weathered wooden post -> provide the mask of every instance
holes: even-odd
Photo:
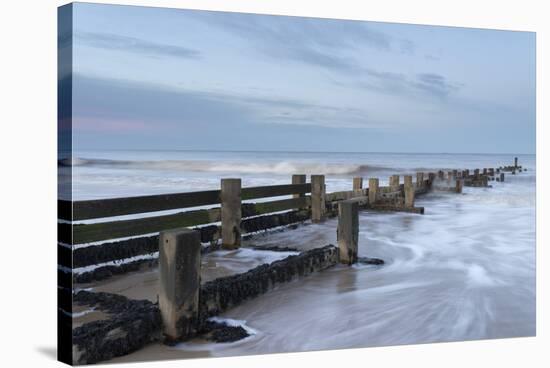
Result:
[[[439,170],[438,173],[438,179],[443,180],[444,178],[444,172],[441,170]]]
[[[447,174],[447,179],[448,185],[450,185],[452,180],[453,180],[453,173],[452,171],[448,171]]]
[[[231,178],[226,179],[221,179],[221,225],[222,247],[226,249],[235,249],[240,247],[241,243],[241,231],[240,227],[242,214],[241,211],[241,179]]]
[[[369,205],[373,205],[376,201],[378,197],[379,187],[379,179],[377,178],[369,178],[369,186],[368,191]]]
[[[293,174],[292,177],[291,183],[294,184],[306,184],[306,175],[304,174]],[[292,197],[295,198],[301,198],[306,196],[307,195],[303,193],[301,194],[293,194]],[[297,208],[300,210],[308,207],[306,206],[304,207]]]
[[[410,207],[410,208],[414,207],[415,193],[415,188],[414,188],[411,175],[405,175],[404,178],[404,185],[405,207]]]
[[[480,175],[480,171],[479,169],[475,169],[474,172],[475,179],[476,181],[479,180]]]
[[[470,175],[469,169],[465,169],[467,170],[464,170],[464,178],[468,178]]]
[[[312,222],[316,223],[320,222],[324,220],[326,210],[325,207],[325,196],[326,192],[325,187],[325,175],[311,175],[311,213]]]
[[[400,183],[400,179],[399,175],[391,175],[389,179],[389,182],[390,190],[394,192],[395,191],[399,191],[399,185],[400,187],[399,181]]]
[[[457,178],[458,176],[458,170],[452,170],[452,174],[453,178]]]
[[[490,176],[494,176],[494,168],[489,168],[489,174]]]
[[[483,175],[487,175],[488,173],[488,169],[487,168],[483,168]]]
[[[514,167],[517,168],[518,166],[518,159],[516,156],[514,159]]]
[[[416,185],[418,188],[422,188],[424,185],[424,173],[422,172],[417,172],[416,175]]]
[[[358,248],[358,234],[359,230],[358,215],[358,202],[347,200],[339,202],[338,206],[338,217],[337,238],[339,250],[339,259],[341,263],[350,265],[357,262]]]
[[[500,173],[500,182],[504,182],[505,181],[505,177],[504,173]]]
[[[361,177],[354,177],[353,180],[353,190],[355,195],[361,195],[362,190],[363,186],[363,178]]]
[[[174,341],[192,337],[196,332],[199,308],[200,273],[201,259],[200,232],[185,228],[181,228],[161,232],[159,238],[159,272],[160,278],[159,307],[163,325],[163,334],[168,341]]]
[[[292,174],[292,179],[291,183],[294,184],[306,184],[306,175],[300,174],[294,174],[293,176]],[[293,198],[296,198],[305,197],[305,194],[293,194]]]
[[[463,189],[463,179],[456,179],[456,183],[455,190],[456,188],[456,193],[462,193]]]

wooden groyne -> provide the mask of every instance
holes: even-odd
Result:
[[[129,353],[153,341],[177,342],[227,327],[213,325],[209,319],[249,299],[265,293],[278,285],[339,264],[351,265],[358,262],[381,264],[382,260],[370,259],[358,255],[359,211],[397,211],[424,214],[424,208],[415,205],[415,199],[434,190],[461,194],[464,187],[490,187],[489,181],[504,182],[505,173],[515,174],[524,170],[515,159],[514,165],[495,168],[442,170],[434,172],[418,172],[413,175],[392,175],[387,186],[380,186],[380,178],[369,178],[366,188],[362,177],[355,177],[350,184],[350,190],[326,193],[325,175],[311,175],[309,184],[306,175],[293,175],[289,184],[243,188],[239,178],[222,178],[219,190],[71,202],[58,200],[59,223],[58,270],[60,317],[64,333],[73,335],[73,364],[93,363]],[[237,249],[241,247],[243,237],[265,230],[288,227],[308,221],[320,223],[331,217],[338,217],[337,245],[328,245],[294,255],[268,265],[262,265],[244,273],[220,278],[204,284],[200,282],[201,257],[206,253],[222,249]],[[112,294],[85,291],[75,292],[75,285],[84,288],[86,283],[139,269],[159,265],[160,286],[158,303],[131,300]],[[73,303],[106,310],[110,317],[105,320],[90,322],[73,329],[72,320]],[[154,215],[156,211],[184,210],[177,213]],[[285,196],[285,198],[258,202],[254,200]],[[100,220],[100,222],[80,223],[89,220]],[[130,215],[136,218],[116,218]]]

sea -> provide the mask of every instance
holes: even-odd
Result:
[[[488,188],[465,187],[462,194],[436,192],[417,198],[416,205],[425,207],[425,214],[360,212],[359,255],[380,258],[387,263],[383,266],[338,266],[309,277],[283,285],[218,317],[243,326],[251,333],[250,337],[235,343],[216,344],[188,342],[172,347],[156,346],[171,357],[224,356],[377,346],[532,336],[536,334],[536,161],[534,155],[516,154],[458,154],[289,152],[142,151],[81,151],[74,154],[72,160],[61,162],[60,171],[72,169],[72,183],[60,181],[61,193],[71,191],[74,200],[94,199],[219,189],[221,178],[241,178],[243,187],[291,183],[291,174],[325,174],[327,191],[352,190],[352,177],[362,176],[366,185],[368,178],[377,177],[384,186],[390,175],[442,170],[486,168],[512,165],[515,156],[526,171],[514,174],[506,173],[504,182],[491,181]],[[321,224],[309,224],[293,230],[269,233],[252,240],[250,245],[317,246],[336,243],[336,219],[330,219]],[[124,360],[144,360],[146,352],[127,355]]]

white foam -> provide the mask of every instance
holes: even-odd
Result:
[[[238,320],[236,319],[217,317],[218,316],[207,319],[210,321],[219,323],[234,327],[241,327],[250,335],[243,339],[233,342],[218,343],[214,342],[201,343],[191,342],[183,342],[176,345],[171,349],[190,351],[195,351],[214,350],[229,346],[236,347],[245,344],[261,335],[259,331],[248,326],[246,320]]]
[[[155,252],[150,254],[145,254],[119,260],[111,261],[83,267],[75,268],[73,269],[73,273],[78,275],[84,273],[93,271],[101,267],[112,266],[119,266],[130,263],[135,261],[144,260],[150,260],[158,258],[159,252]],[[66,272],[70,272],[70,269],[64,268],[69,271],[63,271]]]
[[[210,321],[218,323],[224,324],[231,327],[241,327],[246,330],[246,332],[250,335],[254,335],[258,334],[258,331],[246,325],[247,321],[245,320],[240,320],[215,316],[208,319]]]
[[[467,274],[471,285],[480,286],[493,286],[497,284],[496,280],[495,280],[489,276],[485,268],[477,264],[472,264],[468,267]]]
[[[97,308],[93,307],[92,308],[84,310],[80,312],[74,312],[72,313],[68,312],[61,308],[59,308],[64,314],[70,317],[74,318],[78,318],[86,315],[91,313],[95,311],[96,309]]]

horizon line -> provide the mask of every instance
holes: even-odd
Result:
[[[498,153],[496,152],[417,152],[374,151],[324,151],[306,150],[302,151],[298,150],[242,150],[220,149],[182,149],[176,148],[172,149],[150,148],[138,149],[140,148],[83,148],[78,151],[132,151],[153,152],[220,152],[243,153],[323,153],[348,154],[432,154],[455,155],[536,155],[536,153],[515,152],[517,153],[509,152]],[[70,152],[76,152],[77,150],[73,148]]]

